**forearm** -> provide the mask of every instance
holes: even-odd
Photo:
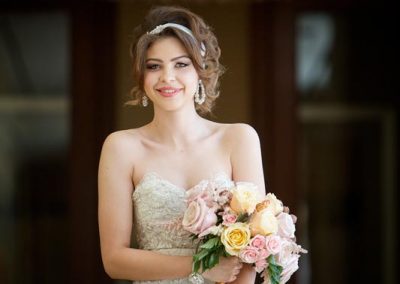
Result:
[[[103,259],[104,266],[107,273],[112,279],[137,280],[158,280],[182,278],[188,277],[192,270],[192,256],[170,256],[151,251],[128,248],[122,248],[115,251],[111,257],[110,255],[107,259]]]
[[[255,269],[249,264],[243,264],[243,266],[236,280],[232,282],[228,283],[231,284],[253,284],[255,283],[256,273]]]

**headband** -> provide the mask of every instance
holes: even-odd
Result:
[[[156,26],[154,29],[146,33],[152,35],[153,35],[161,33],[165,28],[169,28],[170,27],[178,29],[188,34],[189,35],[196,41],[196,39],[193,34],[191,30],[184,26],[179,24],[173,23],[167,23],[165,24]],[[206,52],[205,44],[202,42],[199,44],[201,45],[200,49],[200,53],[202,57],[204,57]]]

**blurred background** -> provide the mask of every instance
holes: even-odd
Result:
[[[298,216],[298,241],[310,252],[301,258],[300,269],[290,283],[304,284],[315,283],[398,283],[397,205],[399,201],[399,156],[398,145],[400,95],[398,91],[398,14],[389,1],[355,0],[253,0],[139,1],[130,0],[94,1],[1,1],[0,6],[0,283],[129,283],[110,279],[105,273],[101,263],[97,219],[97,168],[102,143],[107,135],[116,130],[140,126],[151,119],[151,109],[124,107],[132,83],[130,66],[129,47],[133,28],[141,22],[146,12],[152,5],[163,4],[184,5],[200,15],[213,27],[222,48],[222,63],[228,68],[222,79],[221,95],[212,119],[221,122],[244,122],[253,125],[260,135],[268,189],[276,193]]]

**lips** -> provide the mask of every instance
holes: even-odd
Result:
[[[164,87],[156,89],[159,93],[161,95],[164,97],[172,97],[174,96],[181,91],[181,88],[167,87]]]

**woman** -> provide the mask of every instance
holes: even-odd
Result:
[[[236,257],[221,258],[218,265],[200,275],[192,275],[192,257],[195,246],[181,224],[185,208],[185,195],[188,190],[200,187],[210,181],[224,185],[231,185],[233,181],[250,181],[258,185],[260,191],[264,192],[264,182],[258,134],[250,126],[243,124],[221,124],[206,119],[199,115],[209,112],[218,95],[217,88],[222,69],[219,63],[220,51],[216,38],[200,17],[185,9],[174,7],[159,7],[151,9],[143,25],[137,29],[138,36],[132,48],[134,72],[138,85],[133,91],[135,98],[132,103],[145,105],[153,103],[154,115],[151,122],[139,128],[115,132],[108,136],[103,145],[99,168],[99,221],[102,257],[106,272],[113,278],[137,281],[155,281],[165,283],[192,283],[195,279],[210,282],[254,283],[255,273],[250,266],[241,264]],[[138,249],[130,247],[132,229],[137,237]]]

